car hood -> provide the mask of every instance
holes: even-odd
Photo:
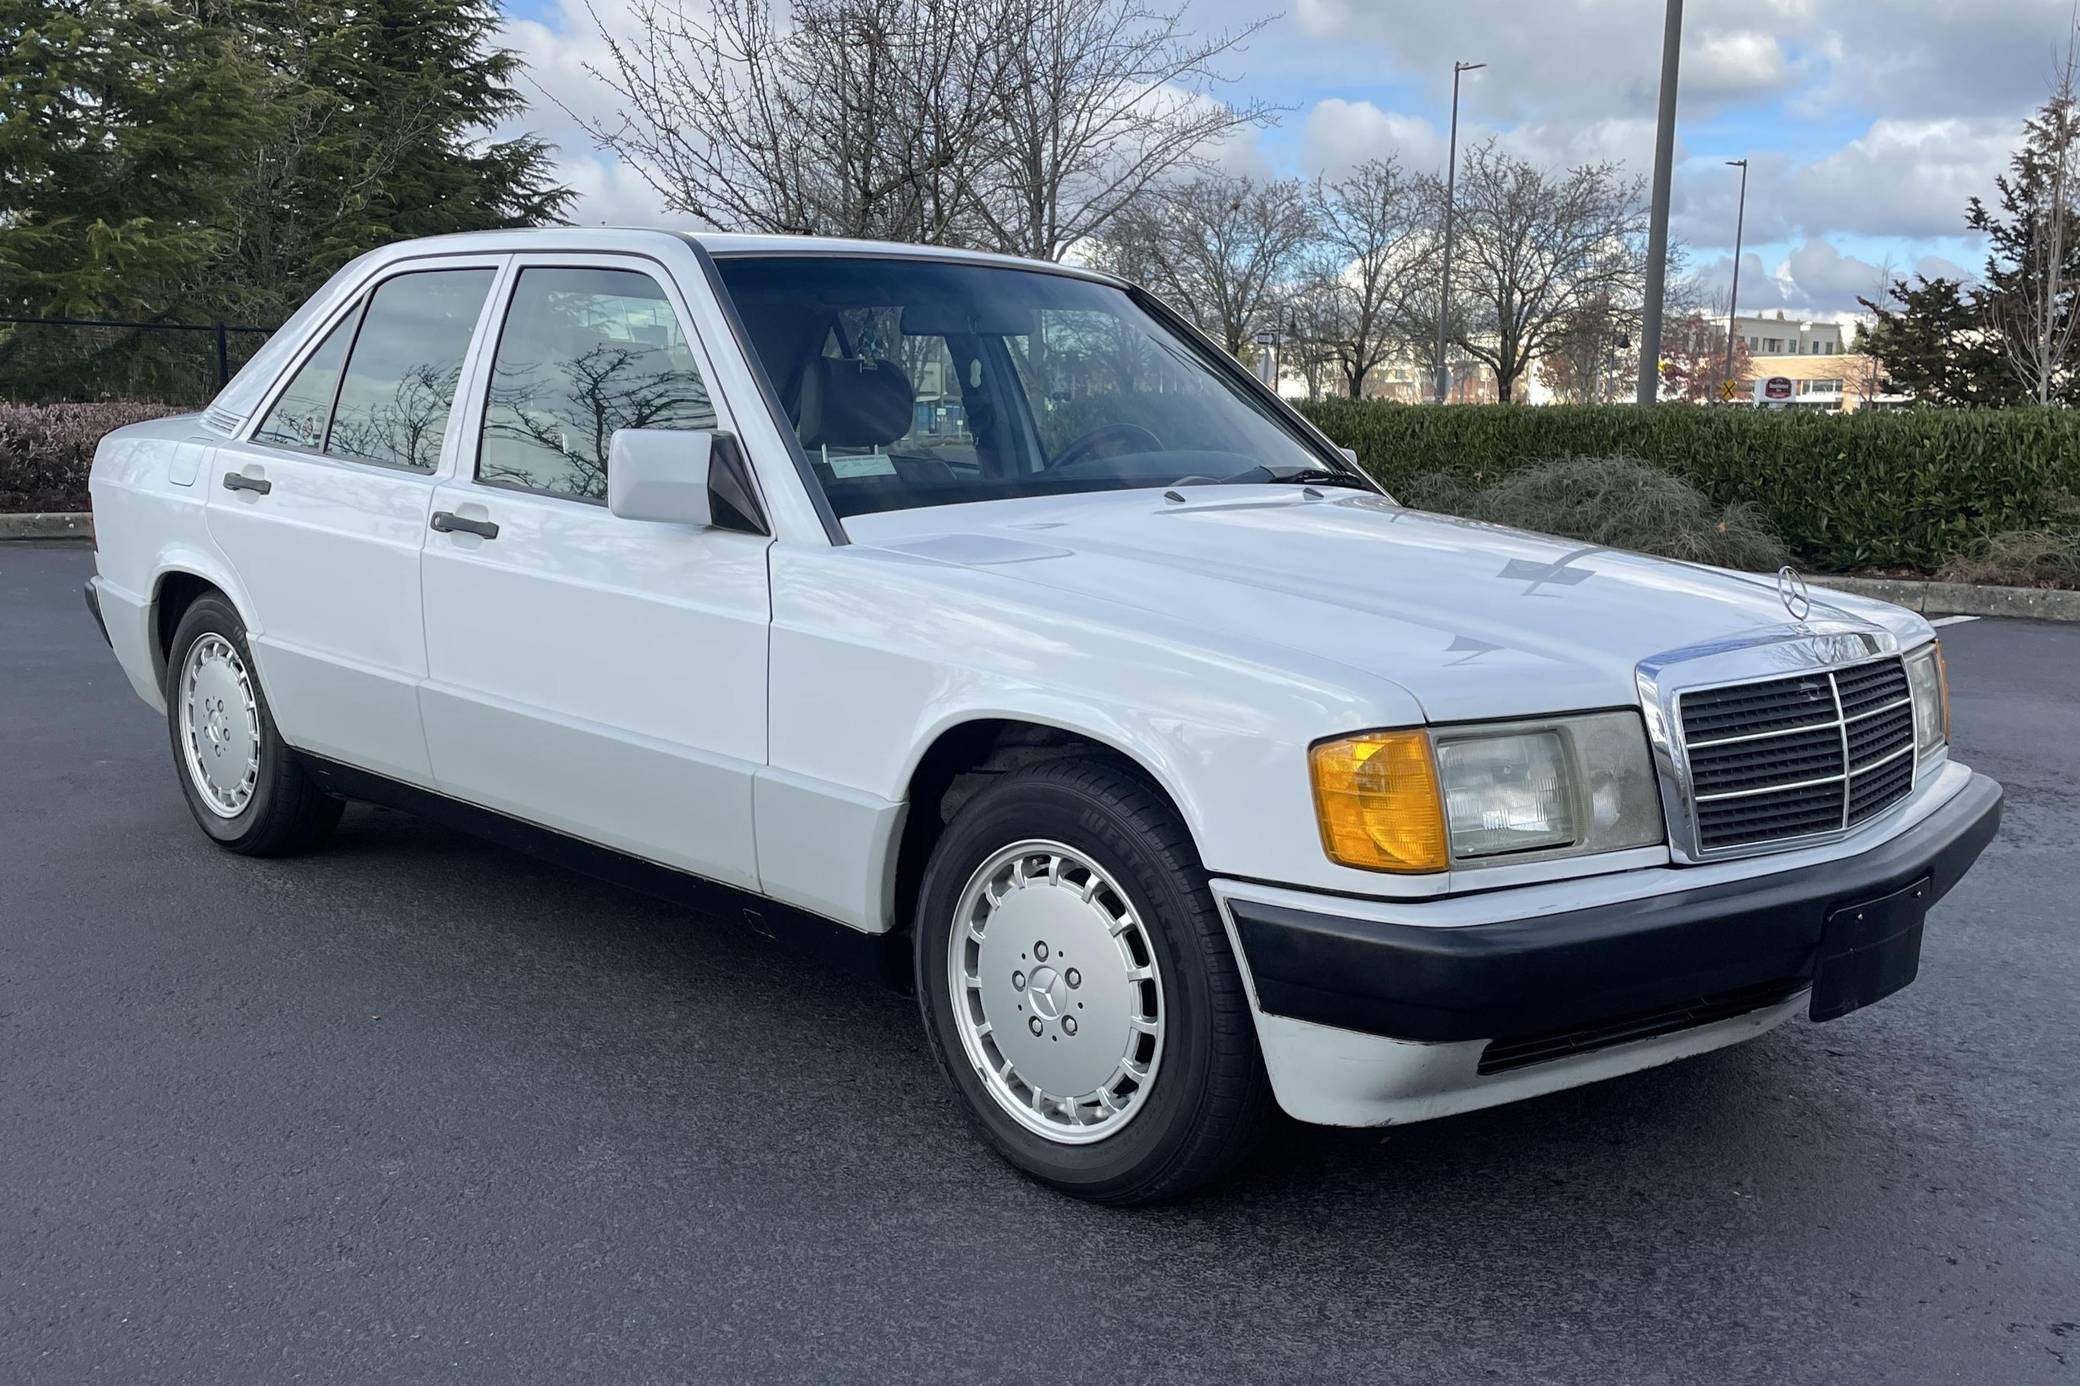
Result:
[[[1773,580],[1405,509],[1379,496],[1287,486],[1188,487],[1167,493],[1141,490],[1008,500],[857,516],[844,522],[852,541],[933,562],[983,569],[1057,592],[1145,609],[1203,629],[1210,643],[1225,635],[1306,652],[1390,680],[1413,695],[1433,721],[1501,717],[1636,704],[1635,667],[1646,657],[1707,642],[1800,634]],[[1911,636],[1921,619],[1902,609],[1839,594],[1814,592],[1809,620]]]

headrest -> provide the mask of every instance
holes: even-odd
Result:
[[[907,375],[891,361],[868,357],[841,358],[818,356],[807,363],[798,398],[797,427],[803,447],[880,447],[907,435],[913,426],[914,393]]]

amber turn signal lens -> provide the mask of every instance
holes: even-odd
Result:
[[[1447,831],[1429,736],[1422,729],[1368,733],[1319,744],[1310,750],[1310,767],[1320,831],[1327,856],[1342,865],[1404,874],[1443,871],[1449,864]]]

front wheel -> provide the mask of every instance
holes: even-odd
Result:
[[[328,837],[341,815],[342,802],[325,794],[311,781],[277,731],[256,674],[242,621],[229,603],[217,596],[202,596],[190,605],[177,626],[166,667],[164,690],[172,748],[184,795],[198,824],[218,845],[245,855],[283,855],[314,849]]]
[[[1093,1201],[1130,1205],[1173,1197],[1219,1176],[1248,1154],[1267,1123],[1272,1105],[1243,986],[1189,835],[1167,803],[1137,777],[1104,761],[1076,759],[1009,774],[971,799],[948,824],[926,870],[916,928],[917,993],[933,1047],[987,1139],[1010,1163],[1038,1180]]]

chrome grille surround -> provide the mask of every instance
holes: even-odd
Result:
[[[1910,797],[1918,776],[1913,708],[1897,637],[1881,628],[1847,620],[1804,622],[1669,652],[1642,662],[1635,673],[1659,777],[1672,855],[1678,861],[1705,862],[1839,841],[1884,819]]]

